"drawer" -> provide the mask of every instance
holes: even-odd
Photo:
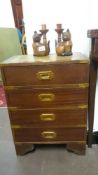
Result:
[[[15,129],[14,127],[13,131],[14,137],[15,142],[37,142],[35,143],[40,142],[47,142],[62,141],[62,142],[69,141],[82,141],[86,140],[86,128],[49,128],[45,129],[41,128],[21,128]]]
[[[82,110],[83,106],[68,107],[65,109],[59,108],[61,109],[49,109],[51,108],[45,109],[32,109],[16,110],[10,111],[10,117],[11,125],[18,126],[27,126],[40,127],[47,128],[49,125],[49,127],[58,126],[75,126],[79,126],[86,125],[86,123],[87,117],[86,119],[87,111],[86,106],[85,104],[84,109],[83,108]]]
[[[33,85],[40,85],[57,84],[63,84],[70,83],[68,84],[75,83],[80,83],[84,82],[84,83],[88,82],[89,74],[89,64],[79,64],[73,62],[69,64],[65,63],[59,64],[55,64],[41,65],[15,66],[11,66],[5,67],[3,68],[4,84],[7,85],[21,86],[28,85],[26,86]]]
[[[63,106],[73,104],[71,105],[86,104],[88,103],[88,88],[54,88],[55,89],[50,88],[48,89],[26,89],[28,90],[20,89],[22,90],[17,89],[15,90],[7,91],[7,98],[8,104],[10,107],[14,107],[14,106],[22,108],[23,107],[28,108],[37,107],[52,107]]]

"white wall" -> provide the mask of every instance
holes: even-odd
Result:
[[[92,29],[98,29],[98,21],[97,23],[98,19],[98,0],[89,0],[89,11],[88,9],[89,15],[89,23],[88,27]]]
[[[57,37],[57,33],[53,30],[56,28],[56,24],[58,23],[62,23],[63,27],[65,30],[69,28],[72,34],[73,48],[73,52],[75,51],[79,51],[87,55],[89,55],[89,40],[87,37],[87,29],[92,27],[93,28],[97,28],[97,24],[96,20],[92,20],[94,15],[95,19],[97,15],[98,17],[97,10],[97,0],[81,0],[83,1],[75,0],[62,0],[58,1],[48,0],[38,0],[34,1],[30,0],[29,1],[25,0],[21,0],[23,1],[24,21],[25,21],[26,33],[28,49],[28,53],[31,54],[33,53],[32,48],[32,37],[34,30],[39,30],[41,24],[46,23],[49,30],[47,36],[50,41],[51,53],[55,53],[55,48],[54,41]],[[0,27],[15,27],[14,23],[12,11],[11,4],[10,0],[0,0]],[[92,11],[91,9],[93,9],[93,13]],[[95,1],[94,3],[92,2]]]
[[[12,11],[10,0],[0,0],[0,27],[12,27],[16,26],[14,25],[14,21]]]
[[[25,24],[27,36],[28,49],[28,53],[31,53],[32,55],[32,37],[34,30],[38,30],[40,29],[40,25],[44,23],[47,24],[47,29],[48,27],[49,31],[47,35],[50,41],[51,45],[51,53],[54,53],[55,51],[54,40],[55,40],[57,36],[55,31],[53,30],[56,28],[56,24],[58,23],[62,23],[65,30],[68,28],[69,28],[72,34],[73,47],[73,51],[79,51],[84,53],[88,55],[88,50],[89,40],[87,39],[88,19],[88,10],[89,12],[88,4],[89,0],[81,0],[83,1],[75,0],[62,0],[58,1],[48,0],[44,0],[38,1],[40,0],[33,1],[21,0],[23,1],[24,17]]]

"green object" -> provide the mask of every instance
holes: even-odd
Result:
[[[14,28],[0,28],[0,62],[1,62],[8,58],[12,56],[18,55],[22,55],[21,47],[20,44],[17,32],[18,31]]]

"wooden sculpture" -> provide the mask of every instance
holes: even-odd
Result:
[[[48,31],[48,29],[46,29],[46,25],[45,24],[41,25],[42,27],[42,29],[38,31],[40,31],[40,33],[37,33],[37,31],[34,32],[33,39],[33,44],[32,44],[34,56],[45,56],[49,55],[50,50],[50,46],[48,45],[50,45],[50,41],[47,42],[46,34]],[[42,42],[40,41],[43,40]]]
[[[68,56],[72,55],[72,47],[71,34],[69,29],[66,30],[66,32],[63,32],[64,29],[62,29],[62,25],[61,24],[57,24],[57,29],[54,30],[57,32],[58,36],[58,40],[55,41],[55,46],[56,52],[58,56]]]

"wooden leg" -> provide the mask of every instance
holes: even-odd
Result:
[[[89,88],[89,92],[88,107],[88,147],[92,147],[92,143],[93,129],[94,117],[94,113],[95,99],[96,84],[97,70],[97,66],[95,62],[91,61],[90,68],[90,77]]]
[[[16,154],[19,155],[24,155],[28,153],[33,152],[35,149],[35,145],[31,144],[18,143],[20,144],[15,144]]]
[[[85,155],[86,145],[86,143],[68,143],[67,146],[67,150],[71,152],[73,152],[80,155]]]

